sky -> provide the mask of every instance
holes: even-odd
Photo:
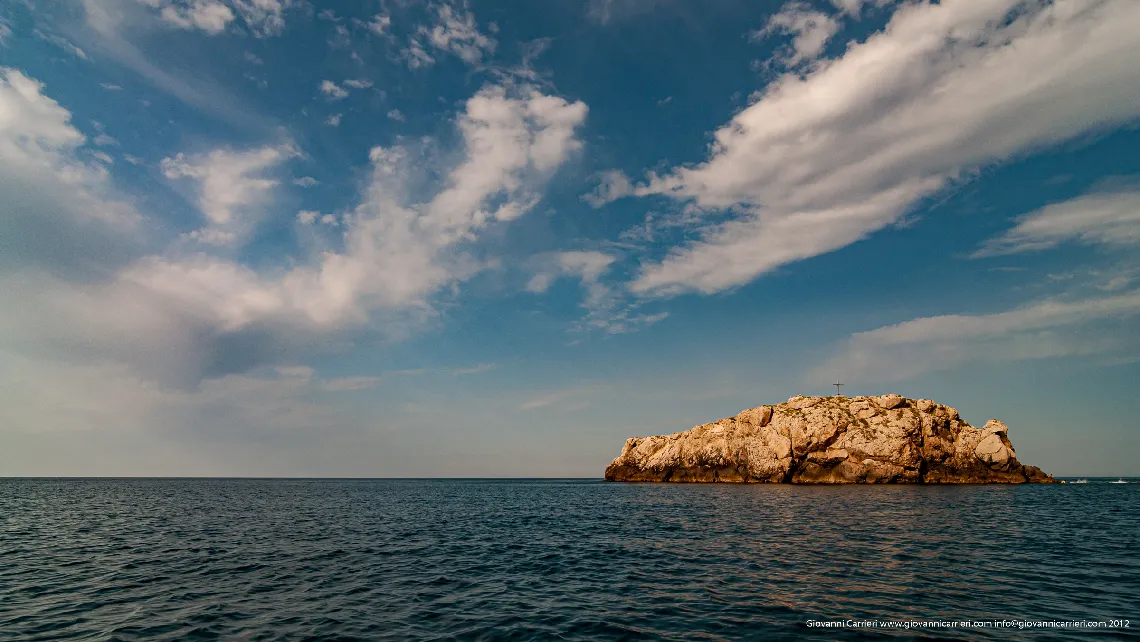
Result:
[[[598,477],[629,436],[671,433],[797,394],[828,395],[838,377],[847,395],[898,393],[954,406],[974,425],[1002,418],[1022,461],[1058,475],[1140,475],[1140,6],[1135,0],[846,0],[788,1],[589,0],[464,2],[253,0],[13,0],[0,6],[0,475],[428,477]]]

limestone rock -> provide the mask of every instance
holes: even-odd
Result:
[[[996,419],[992,419],[987,422],[983,428],[983,432],[988,433],[1008,435],[1008,427],[1002,422]]]
[[[1010,462],[1016,459],[1016,455],[1004,433],[990,432],[986,430],[987,434],[975,448],[974,453],[983,463],[996,470],[1004,470]]]
[[[893,393],[876,397],[791,397],[787,402],[748,409],[735,416],[669,435],[628,438],[619,456],[606,468],[606,481],[853,483],[1052,483],[1056,480],[1036,467],[1021,465],[1008,438],[1008,426],[992,419],[980,430],[961,419],[956,409],[927,400],[912,400]]]
[[[812,407],[820,402],[823,398],[815,397],[807,397],[800,395],[790,398],[786,403],[787,408],[801,410]]]
[[[907,400],[899,394],[887,394],[876,397],[876,401],[880,407],[889,410],[899,407],[905,404]]]
[[[746,410],[740,413],[737,418],[741,422],[762,428],[768,425],[772,417],[772,406],[761,406],[753,409]]]

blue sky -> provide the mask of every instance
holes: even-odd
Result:
[[[976,426],[995,416],[1009,423],[1021,459],[1060,475],[1140,475],[1140,259],[1140,5],[1131,0],[1006,0],[761,2],[641,0],[570,2],[313,3],[290,0],[18,0],[0,13],[0,474],[30,475],[598,476],[628,436],[667,433],[797,394],[827,394],[839,376],[848,395],[896,392],[954,405]]]

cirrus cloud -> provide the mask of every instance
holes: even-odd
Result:
[[[1140,316],[1140,292],[1131,291],[1115,295],[1072,299],[1050,299],[1035,301],[1011,310],[982,315],[945,315],[920,318],[851,335],[835,356],[811,372],[809,379],[819,380],[839,372],[857,373],[866,381],[900,381],[933,371],[950,369],[972,363],[992,363],[1076,356],[1106,355],[1140,358],[1140,343],[1124,324]]]
[[[1064,3],[1012,0],[947,0],[940,3],[917,2],[900,6],[882,31],[849,46],[840,58],[821,61],[808,75],[787,74],[770,84],[755,101],[716,133],[709,160],[691,167],[678,167],[624,193],[666,195],[692,202],[704,210],[743,210],[729,222],[699,227],[700,240],[672,249],[662,260],[647,263],[629,287],[642,295],[669,295],[685,291],[715,292],[743,284],[781,265],[839,249],[899,220],[917,202],[964,178],[974,168],[1140,118],[1140,44],[1130,25],[1140,23],[1140,4],[1127,0],[1073,0]]]
[[[1100,189],[1064,202],[1052,204],[1019,218],[1017,224],[1000,237],[990,240],[972,256],[976,258],[1048,249],[1069,242],[1108,247],[1130,247],[1140,244],[1140,191],[1133,188]]]

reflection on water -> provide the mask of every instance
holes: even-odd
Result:
[[[1140,619],[1136,594],[1140,581],[1140,485],[850,487],[611,484],[587,481],[362,480],[0,480],[0,639],[57,640],[232,638],[247,639],[549,639],[749,639],[805,636],[807,619]],[[942,637],[1009,639],[1030,632],[940,631]],[[825,637],[858,638],[866,633],[829,630]]]

